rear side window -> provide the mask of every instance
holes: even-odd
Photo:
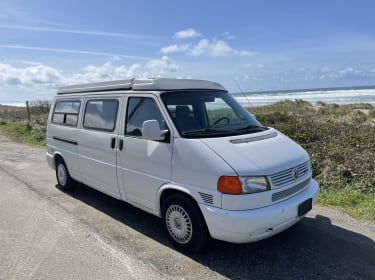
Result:
[[[57,101],[56,101],[54,110],[52,118],[52,122],[56,124],[64,125],[69,126],[77,126],[79,113],[80,105],[81,104],[79,100],[59,100]]]
[[[93,99],[87,101],[85,111],[83,127],[85,128],[106,131],[110,131],[110,132],[114,131],[117,116],[118,106],[118,99]]]

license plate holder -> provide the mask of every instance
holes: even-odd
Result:
[[[310,198],[303,202],[298,206],[298,216],[303,216],[312,209],[312,198]]]

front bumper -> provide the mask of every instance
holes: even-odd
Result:
[[[250,210],[238,211],[226,210],[202,204],[199,205],[205,219],[210,234],[213,238],[234,243],[247,243],[256,241],[267,238],[287,229],[296,223],[302,218],[298,216],[298,206],[303,202],[311,198],[314,205],[316,203],[319,191],[319,186],[315,180],[311,180],[307,188],[294,196],[281,202],[265,207]]]

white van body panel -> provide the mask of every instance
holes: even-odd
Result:
[[[79,153],[78,152],[78,131],[76,127],[62,126],[52,123],[52,113],[50,113],[48,118],[47,131],[47,157],[49,165],[53,168],[55,168],[55,163],[54,158],[56,153],[62,156],[69,167],[69,173],[74,179],[79,180],[81,175],[78,164]],[[54,108],[55,102],[51,103],[51,108]],[[76,100],[81,100],[77,98],[73,98]],[[81,108],[82,106],[82,100],[81,102]]]
[[[236,172],[211,149],[202,143],[201,139],[194,139],[174,138],[174,146],[172,168],[172,181],[182,185],[192,185],[203,190],[208,190],[217,191],[217,186],[218,178],[223,175],[236,176]]]
[[[144,206],[153,212],[157,211],[157,205],[155,199],[158,190],[162,185],[171,182],[171,176],[172,144],[146,140],[137,138],[124,137],[123,151],[119,151],[120,157],[120,162],[118,163],[121,167],[121,171],[123,179],[123,184],[121,187],[124,191],[128,201]]]
[[[292,140],[281,133],[274,129],[248,135],[244,135],[232,137],[210,138],[200,140],[214,151],[237,172],[239,176],[260,176],[269,175],[284,169],[292,167],[300,163],[308,161],[309,157],[305,150],[304,150]],[[273,137],[260,140],[256,140],[258,137],[270,135]]]
[[[90,186],[107,194],[119,199],[120,195],[118,185],[116,167],[116,150],[111,148],[111,138],[114,137],[114,134],[82,129],[79,132],[79,138],[80,142],[79,147],[79,164],[81,175],[81,181]]]

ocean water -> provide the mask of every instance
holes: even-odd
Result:
[[[296,90],[271,91],[263,92],[254,92],[232,93],[235,98],[244,106],[259,106],[271,104],[283,100],[291,100],[302,99],[311,103],[314,105],[319,101],[330,104],[335,103],[341,105],[345,104],[368,103],[375,106],[375,86],[370,87],[361,87],[339,88],[326,88],[318,89]],[[9,101],[0,101],[0,104],[25,107],[25,102]]]
[[[335,103],[341,105],[345,104],[364,103],[368,103],[375,106],[375,86],[373,87],[364,87],[342,88],[331,88],[323,89],[280,91],[258,92],[234,93],[233,95],[242,105],[247,106],[251,103],[251,106],[259,106],[271,104],[283,100],[291,100],[302,99],[311,103],[314,105],[319,101],[326,103]]]

